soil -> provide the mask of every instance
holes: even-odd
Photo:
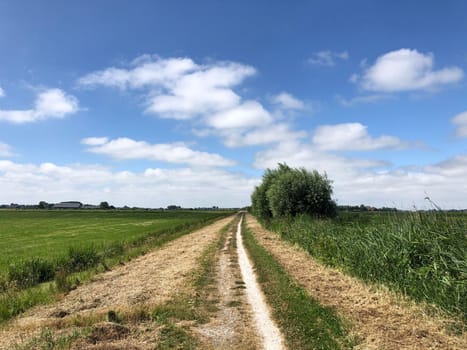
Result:
[[[280,239],[278,235],[262,228],[254,217],[247,215],[247,224],[254,233],[257,241],[268,250],[294,279],[306,289],[308,293],[322,304],[333,308],[341,318],[348,321],[352,326],[352,331],[360,342],[356,349],[384,349],[389,350],[412,349],[467,349],[467,336],[465,332],[459,335],[452,334],[448,331],[451,321],[446,317],[431,315],[427,308],[422,305],[412,303],[398,295],[383,288],[375,286],[370,286],[337,270],[320,264],[302,249]]]

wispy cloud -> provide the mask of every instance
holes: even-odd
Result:
[[[22,110],[0,110],[0,121],[4,121],[19,124],[27,123],[52,118],[63,118],[78,111],[79,107],[78,100],[74,96],[66,94],[65,92],[59,89],[49,89],[39,93],[35,102],[34,108]]]
[[[458,82],[463,78],[464,74],[462,69],[455,66],[434,70],[434,56],[430,53],[425,54],[411,49],[402,49],[389,52],[377,58],[375,63],[370,67],[365,69],[361,76],[353,75],[351,80],[359,84],[362,89],[370,91],[388,92],[426,90],[437,88],[441,86]]]
[[[313,53],[310,58],[308,58],[307,62],[312,65],[323,66],[331,67],[335,65],[337,60],[348,60],[349,56],[349,55],[347,51],[339,52],[334,52],[327,50],[323,51],[321,51]]]
[[[13,150],[11,146],[5,143],[1,142],[0,143],[0,157],[10,157],[14,156],[14,154]]]
[[[5,93],[2,87],[0,85],[0,98],[5,96]]]
[[[387,100],[392,100],[396,98],[394,95],[388,94],[372,94],[370,95],[365,95],[353,97],[348,99],[343,97],[339,95],[336,96],[336,100],[342,105],[346,107],[349,107],[361,104],[369,104],[376,103]]]
[[[306,103],[301,100],[286,92],[282,92],[278,94],[273,96],[272,95],[271,102],[276,105],[280,108],[286,110],[302,110],[306,108]]]

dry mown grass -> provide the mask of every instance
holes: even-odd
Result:
[[[248,225],[254,232],[259,243],[272,253],[290,275],[294,277],[307,291],[323,305],[333,307],[341,317],[350,321],[354,326],[353,330],[360,341],[359,348],[368,349],[467,349],[467,333],[457,334],[447,329],[454,329],[455,322],[444,316],[433,316],[425,307],[411,303],[397,295],[381,288],[371,287],[334,269],[326,267],[318,263],[304,251],[281,240],[279,236],[264,229],[260,225],[252,216],[248,215],[247,220]]]

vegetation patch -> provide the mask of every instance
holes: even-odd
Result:
[[[86,334],[85,330],[74,329],[73,331],[66,334],[57,335],[53,333],[51,329],[46,328],[41,331],[40,335],[32,338],[24,344],[16,346],[14,350],[29,350],[33,349],[48,350],[53,350],[70,349],[70,348],[74,341]]]
[[[318,302],[308,295],[304,289],[291,279],[276,260],[262,246],[258,245],[251,232],[244,223],[242,230],[244,237],[244,243],[256,269],[257,278],[272,310],[274,317],[285,337],[286,343],[290,349],[344,349],[351,348],[353,344],[349,339],[346,327],[331,309],[321,306]]]

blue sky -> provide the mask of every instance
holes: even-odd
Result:
[[[186,206],[248,206],[250,195],[265,169],[280,162],[325,172],[334,182],[334,196],[338,203],[427,208],[426,195],[445,208],[467,208],[467,107],[466,102],[467,38],[467,4],[463,1],[213,1],[71,1],[0,1],[0,203],[76,200],[95,204],[105,200],[113,204],[157,207],[175,204]]]

